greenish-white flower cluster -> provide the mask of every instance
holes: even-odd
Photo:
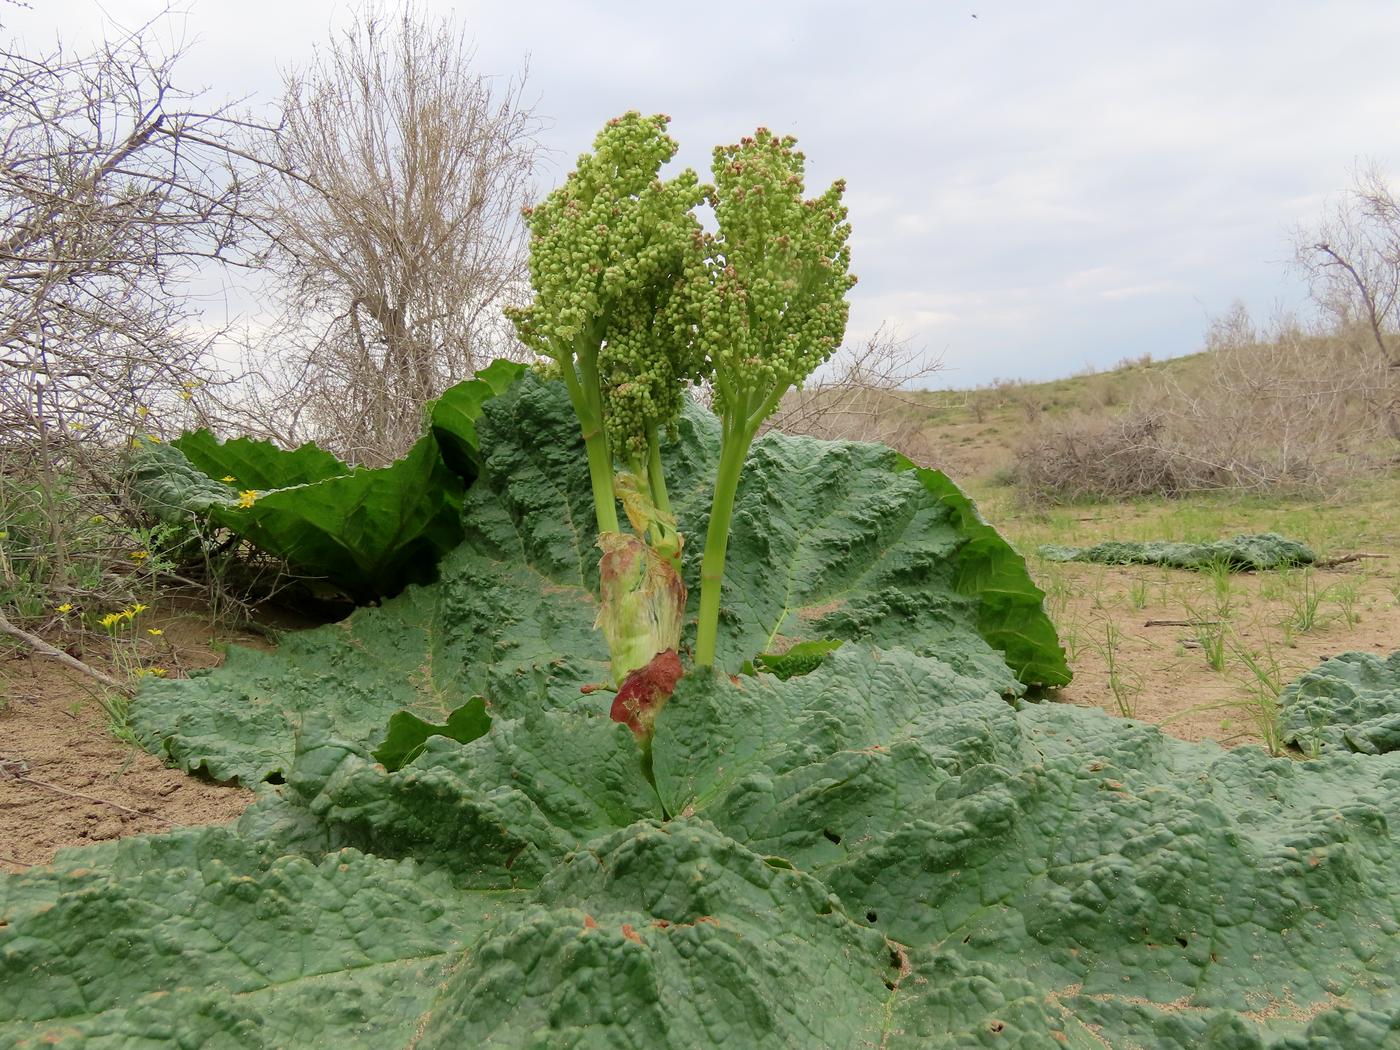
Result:
[[[844,296],[856,279],[849,272],[848,224],[840,180],[816,199],[804,199],[804,159],[792,140],[760,128],[751,138],[714,150],[714,186],[704,186],[690,169],[665,182],[659,171],[676,154],[677,144],[666,132],[668,118],[630,112],[609,122],[565,182],[530,213],[532,304],[510,312],[522,341],[558,366],[583,427],[600,534],[619,531],[616,503],[621,496],[633,526],[648,536],[652,548],[679,570],[681,542],[674,527],[659,454],[660,433],[679,416],[688,383],[709,381],[723,424],[721,454],[703,563],[696,664],[713,664],[723,566],[738,477],[757,429],[789,391],[831,356],[843,337],[848,311]],[[694,213],[703,202],[713,207],[717,231],[706,233]]]
[[[714,150],[714,186],[709,197],[718,221],[718,234],[706,237],[709,283],[697,292],[698,339],[713,369],[716,411],[722,416],[759,423],[770,414],[783,394],[801,383],[835,351],[843,337],[849,311],[844,296],[856,280],[849,270],[847,211],[841,202],[845,182],[837,181],[819,198],[803,200],[804,157],[791,137],[779,138],[761,127],[753,137]]]
[[[804,158],[791,137],[779,138],[761,127],[752,138],[714,150],[714,187],[708,196],[717,217],[718,233],[706,237],[707,282],[694,291],[697,337],[713,378],[715,410],[723,422],[721,449],[703,561],[695,662],[700,667],[714,664],[720,598],[733,504],[745,458],[759,427],[776,409],[782,397],[829,358],[842,340],[849,312],[844,296],[856,280],[849,270],[847,211],[841,202],[845,184],[839,180],[817,199],[804,199]]]
[[[588,393],[597,388],[599,418],[586,420],[604,426],[611,449],[627,461],[645,462],[649,437],[678,415],[686,382],[700,378],[703,363],[674,292],[702,266],[700,227],[693,212],[707,190],[689,168],[665,183],[659,177],[660,168],[674,156],[678,145],[666,132],[668,117],[630,112],[609,122],[595,139],[593,152],[579,157],[577,169],[527,217],[532,234],[530,274],[536,297],[530,306],[510,312],[522,340],[535,351],[558,362]]]

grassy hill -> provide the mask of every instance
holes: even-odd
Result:
[[[1159,361],[1126,359],[1115,368],[1100,372],[1082,372],[1071,377],[1039,382],[1004,380],[970,389],[901,391],[882,395],[879,412],[889,420],[889,430],[902,436],[901,446],[912,458],[944,470],[964,485],[983,486],[1011,466],[1014,453],[1034,425],[1047,418],[1118,411],[1156,383],[1169,380],[1185,386],[1194,386],[1209,362],[1205,352]]]

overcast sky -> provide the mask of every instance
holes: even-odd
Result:
[[[807,155],[811,193],[839,175],[848,179],[855,271],[850,336],[859,337],[887,320],[946,364],[934,385],[966,386],[1000,377],[1049,378],[1147,353],[1160,357],[1196,351],[1208,320],[1239,298],[1259,317],[1305,305],[1306,289],[1287,268],[1292,228],[1315,218],[1358,163],[1373,159],[1390,172],[1400,160],[1400,5],[1393,2],[947,3],[745,3],[602,3],[514,1],[423,5],[456,16],[476,37],[479,69],[509,77],[529,61],[529,82],[557,162],[541,176],[543,190],[555,185],[606,118],[630,108],[671,113],[683,163],[707,172],[709,149],[764,125],[797,135]],[[181,22],[193,45],[184,74],[217,96],[276,97],[280,70],[301,63],[352,8],[329,0],[192,0]],[[143,0],[32,0],[31,11],[0,7],[0,20],[30,46],[91,36],[105,17],[132,26],[164,6]]]

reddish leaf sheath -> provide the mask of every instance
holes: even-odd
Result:
[[[648,664],[629,673],[616,694],[610,713],[612,720],[627,724],[638,736],[648,736],[658,710],[673,691],[683,672],[676,649],[668,649],[655,655]]]

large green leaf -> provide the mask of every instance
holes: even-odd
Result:
[[[382,469],[357,469],[340,476],[259,493],[251,506],[214,505],[209,517],[263,549],[285,559],[295,570],[310,576],[325,578],[362,601],[399,591],[407,583],[431,580],[437,560],[460,540],[461,477],[445,465],[435,438],[430,433],[421,438],[405,457]]]
[[[287,452],[269,442],[244,438],[221,441],[205,430],[187,433],[169,446],[152,446],[135,456],[133,486],[137,499],[165,521],[204,516],[287,562],[299,573],[328,580],[362,602],[400,592],[406,583],[432,580],[438,559],[462,540],[460,511],[463,486],[475,477],[480,458],[476,425],[488,400],[505,392],[524,372],[526,366],[499,360],[470,380],[450,388],[431,406],[431,428],[402,459],[380,469],[351,468],[311,443]]]
[[[1038,556],[1053,561],[1076,561],[1118,565],[1147,564],[1187,569],[1204,570],[1220,565],[1232,571],[1260,571],[1312,564],[1317,560],[1314,552],[1306,545],[1274,533],[1240,535],[1229,539],[1201,543],[1109,541],[1088,547],[1046,545],[1039,548]]]
[[[1044,593],[1029,580],[1023,560],[1012,552],[1005,540],[983,519],[973,503],[942,472],[918,467],[902,455],[896,459],[897,468],[911,470],[929,494],[947,508],[966,540],[958,559],[954,585],[958,593],[977,600],[977,626],[982,636],[1003,654],[1022,682],[1050,686],[1065,685],[1070,679],[1070,672],[1052,622],[1043,613]]]
[[[1310,755],[1326,751],[1349,751],[1373,754],[1400,751],[1400,650],[1385,657],[1363,652],[1345,653],[1325,661],[1285,687],[1280,695],[1281,715],[1282,738]]]
[[[286,774],[294,729],[307,711],[327,713],[344,739],[374,745],[391,713],[402,708],[435,723],[475,693],[508,715],[525,706],[608,708],[606,700],[582,698],[580,686],[609,681],[605,640],[593,629],[598,556],[591,490],[578,429],[562,386],[526,377],[503,396],[483,402],[482,471],[463,503],[464,543],[442,559],[435,584],[412,588],[377,608],[359,609],[344,623],[290,637],[279,654],[233,653],[224,668],[189,682],[156,682],[144,688],[133,708],[133,728],[144,745],[185,768],[250,782]],[[1021,681],[1058,684],[1069,678],[1061,649],[1022,561],[941,474],[916,469],[882,446],[828,442],[770,434],[755,443],[736,502],[721,620],[720,664],[736,672],[747,659],[809,639],[858,640],[932,654],[1001,692],[1015,693]],[[681,528],[691,537],[703,536],[719,438],[714,416],[692,407],[664,452]],[[686,550],[685,575],[698,580],[701,543],[691,542]]]
[[[279,488],[237,490],[235,482],[219,482],[193,466],[176,445],[154,447],[142,453],[133,463],[133,490],[140,503],[167,522],[203,517],[231,530],[306,575],[325,579],[361,600],[398,592],[407,581],[431,579],[437,559],[460,540],[461,478],[445,466],[432,435],[424,435],[406,457],[385,468],[373,470],[344,468],[340,474]],[[284,480],[304,474],[294,462],[314,446],[305,446],[288,455]],[[261,446],[274,455],[278,450],[266,443],[241,440],[228,445]],[[261,477],[271,478],[278,462],[271,458],[261,467]]]
[[[565,858],[538,886],[536,906],[520,910],[496,925],[465,959],[424,1028],[422,1047],[504,1046],[719,1047],[723,1046],[852,1047],[879,1045],[890,981],[900,972],[882,936],[862,929],[841,914],[822,883],[775,860],[762,857],[698,819],[680,818],[662,825],[649,820],[614,833]]]
[[[129,466],[128,483],[133,500],[144,510],[168,524],[186,524],[194,516],[205,517],[212,507],[237,505],[238,493],[227,483],[216,480],[194,466],[180,449],[161,443],[146,443],[132,458]]]
[[[292,450],[284,450],[270,441],[241,437],[222,441],[205,428],[184,434],[170,444],[185,456],[193,466],[212,479],[223,481],[237,490],[270,490],[309,484],[351,473],[351,467],[310,442]]]
[[[432,404],[429,414],[430,425],[445,460],[455,471],[469,479],[474,478],[479,470],[481,458],[477,426],[487,400],[505,393],[527,370],[525,365],[500,358],[476,373],[476,379],[460,383],[450,388]]]
[[[463,949],[478,938],[489,917],[520,895],[507,891],[463,889],[414,865],[339,850],[313,860],[277,854],[226,829],[180,831],[163,838],[123,840],[112,849],[71,851],[54,870],[0,881],[0,1045],[16,1048],[60,1047],[125,1048],[168,1046],[250,1048],[337,1046],[371,1049],[407,1045]]]
[[[805,677],[688,676],[659,716],[648,759],[626,729],[587,706],[515,712],[466,745],[435,735],[415,761],[391,774],[321,718],[307,719],[286,785],[265,792],[236,830],[187,831],[68,855],[60,868],[0,880],[0,1042],[71,1045],[298,1045],[707,1048],[720,1045],[942,1047],[1350,1048],[1393,1045],[1400,1036],[1400,840],[1400,757],[1339,755],[1305,763],[1172,740],[1154,728],[1067,705],[1009,705],[991,686],[934,658],[848,642]]]
[[[496,502],[470,499],[474,538],[442,559],[437,584],[411,587],[376,608],[361,608],[341,623],[286,635],[275,653],[233,647],[222,668],[185,680],[157,680],[142,690],[132,709],[132,726],[142,745],[188,770],[202,770],[220,780],[236,778],[246,783],[282,778],[290,768],[295,733],[309,713],[326,716],[344,739],[367,745],[379,744],[392,713],[407,709],[429,722],[441,723],[468,698],[477,694],[490,700],[493,715],[537,707],[585,704],[579,684],[608,678],[606,646],[592,627],[597,607],[584,587],[550,580],[507,548],[492,555],[488,533],[510,534],[510,515]],[[607,707],[595,698],[590,706],[605,713]]]
[[[814,674],[782,684],[762,678],[733,685],[685,681],[661,714],[653,747],[657,784],[668,812],[697,812],[758,852],[780,854],[823,880],[850,913],[902,945],[952,948],[956,958],[1034,982],[1039,994],[1089,1025],[1132,1023],[1113,1044],[1198,1046],[1216,1011],[1250,1011],[1265,1031],[1298,1032],[1314,1010],[1330,1006],[1385,1011],[1400,1025],[1393,980],[1400,975],[1400,882],[1389,872],[1400,851],[1386,827],[1400,816],[1400,763],[1339,759],[1303,766],[1250,751],[1180,743],[1151,728],[1055,705],[1027,706],[1016,715],[943,667],[898,653],[857,656],[844,647]]]
[[[470,885],[500,887],[531,885],[562,858],[599,835],[642,818],[659,818],[663,813],[629,729],[595,711],[536,711],[519,718],[494,720],[489,733],[465,745],[440,736],[430,738],[416,760],[396,772],[388,772],[364,747],[335,737],[326,719],[312,719],[300,739],[298,752],[285,789],[265,795],[242,819],[245,833],[312,855],[347,846],[384,856],[417,858],[434,867],[446,867]]]
[[[467,494],[464,542],[444,560],[442,578],[332,627],[290,637],[276,654],[235,653],[224,670],[142,691],[134,710],[142,738],[184,764],[250,780],[275,774],[237,826],[106,845],[0,883],[0,1043],[47,1045],[653,1047],[1120,1047],[1309,1050],[1397,1045],[1400,1024],[1400,754],[1330,754],[1306,763],[1172,740],[1156,728],[1075,707],[1006,700],[1017,669],[1057,666],[1034,599],[961,497],[880,450],[768,436],[757,446],[739,508],[722,658],[735,664],[784,640],[845,639],[806,675],[693,673],[680,681],[645,748],[580,686],[602,677],[606,652],[592,625],[591,503],[558,391],[530,379],[486,408],[479,479]],[[688,412],[668,453],[683,528],[697,531],[714,431],[703,415]],[[374,760],[393,709],[439,725],[472,694],[485,698],[459,739],[434,733],[395,771]]]

